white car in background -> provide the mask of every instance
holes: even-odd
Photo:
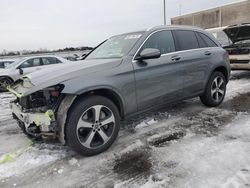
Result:
[[[207,32],[208,31],[214,35],[221,44],[224,49],[229,53],[230,62],[232,71],[233,70],[250,70],[250,23],[244,23],[240,24],[232,25],[225,27],[215,28],[211,29],[207,29]]]
[[[12,59],[0,59],[0,69],[3,68],[4,68],[10,64],[16,61]]]
[[[38,56],[26,57],[16,60],[15,62],[8,65],[4,68],[0,68],[0,91],[6,91],[6,86],[10,85],[24,75],[28,74],[32,72],[51,67],[56,66],[61,63],[68,63],[72,62],[63,58],[56,56],[51,55],[48,55],[44,56]]]
[[[227,28],[227,26],[223,27],[220,27],[208,29],[205,29],[212,34],[213,34],[213,35],[218,41],[221,45],[223,47],[228,46],[232,44],[232,42],[225,32],[223,30]]]

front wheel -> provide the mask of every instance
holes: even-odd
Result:
[[[220,72],[215,71],[211,76],[208,82],[204,93],[200,98],[203,104],[210,107],[214,107],[218,106],[223,102],[226,92],[226,85],[227,83],[224,75]]]
[[[2,77],[4,78],[0,78],[0,92],[8,91],[7,90],[7,86],[12,84],[13,82],[10,78]]]
[[[71,107],[67,120],[65,128],[65,132],[67,145],[71,147],[78,153],[85,156],[90,156],[98,154],[108,149],[112,145],[116,138],[118,134],[120,126],[120,117],[119,112],[115,104],[110,100],[104,97],[100,96],[91,96],[78,101]]]

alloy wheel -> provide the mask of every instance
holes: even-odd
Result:
[[[0,90],[6,90],[7,86],[11,83],[10,82],[8,79],[4,78],[2,79],[0,79]]]
[[[218,76],[216,77],[215,78],[212,83],[211,94],[212,97],[214,101],[218,102],[222,100],[225,94],[225,83],[222,77]]]
[[[95,149],[107,143],[110,139],[114,131],[115,125],[115,118],[113,112],[107,107],[103,105],[94,105],[86,110],[81,116],[78,122],[76,131],[78,139],[83,146],[88,148],[91,149]]]

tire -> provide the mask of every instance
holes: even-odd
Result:
[[[66,123],[65,128],[66,144],[79,154],[86,156],[91,156],[96,155],[108,149],[114,142],[117,137],[120,127],[120,115],[117,106],[110,100],[104,97],[100,96],[91,96],[89,97],[80,99],[76,102],[73,105],[70,109]],[[101,113],[95,113],[99,111]]]
[[[207,84],[204,94],[201,96],[200,97],[201,102],[205,105],[209,107],[216,107],[220,105],[223,101],[226,93],[226,84],[227,84],[225,76],[220,72],[216,71],[211,75],[211,76]]]
[[[9,78],[7,77],[3,77],[1,78],[0,79],[0,92],[3,92],[8,91],[6,87],[9,85],[10,85],[14,82]]]

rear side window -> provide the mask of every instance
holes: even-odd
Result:
[[[202,33],[197,32],[200,37],[204,40],[209,47],[217,47],[217,44],[211,39],[206,35]]]
[[[196,32],[196,35],[199,45],[200,48],[205,48],[210,47],[206,42],[199,34],[199,33]]]
[[[151,35],[148,39],[144,44],[140,50],[139,55],[140,53],[140,52],[147,48],[152,48],[159,49],[161,53],[161,54],[165,54],[176,51],[175,50],[175,45],[173,37],[171,31],[160,31]]]
[[[0,62],[0,68],[4,68],[5,66],[4,67],[4,62]]]
[[[44,65],[50,65],[54,64],[63,63],[61,61],[54,57],[44,57],[46,58],[42,58],[43,64]]]
[[[187,50],[199,48],[198,42],[194,32],[192,31],[182,30],[179,30],[175,31],[175,34],[178,42],[178,46],[179,50]]]

